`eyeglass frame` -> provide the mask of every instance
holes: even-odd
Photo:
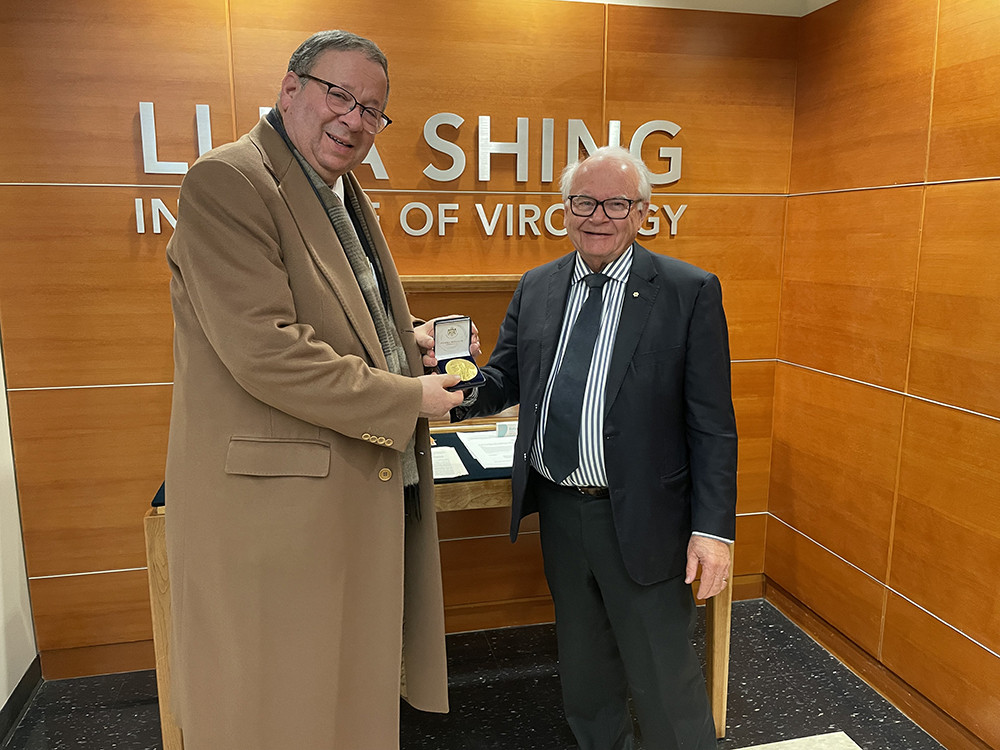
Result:
[[[569,205],[571,213],[580,218],[588,218],[593,217],[599,206],[604,213],[607,219],[613,221],[620,221],[626,219],[630,214],[634,205],[643,203],[643,199],[631,199],[620,197],[614,197],[602,200],[597,200],[591,196],[580,194],[567,196],[566,201]],[[628,209],[624,215],[620,217],[613,217],[608,214],[605,204],[608,201],[624,201],[628,203]],[[573,203],[574,198],[583,198],[594,201],[595,205],[592,211],[587,214],[578,213],[574,208]]]
[[[325,97],[328,108],[338,116],[344,116],[351,113],[357,108],[361,108],[361,117],[363,118],[365,112],[371,112],[378,116],[385,123],[381,128],[373,133],[365,129],[369,134],[376,135],[381,132],[393,122],[382,110],[361,104],[353,94],[342,86],[330,82],[310,74],[295,72],[296,76],[300,78],[311,79],[328,87]],[[355,103],[346,112],[338,113],[329,105],[329,96],[334,87],[352,99]]]

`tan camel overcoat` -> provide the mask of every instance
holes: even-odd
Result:
[[[399,694],[419,709],[448,711],[442,592],[427,424],[419,416],[422,389],[419,381],[389,373],[368,308],[328,217],[297,161],[273,128],[263,119],[251,133],[198,159],[182,183],[177,227],[167,249],[175,324],[175,376],[167,464],[167,541],[173,621],[173,701],[187,750],[398,750]],[[362,199],[412,372],[423,372],[403,289],[370,203]],[[416,428],[422,519],[405,523],[401,456]]]

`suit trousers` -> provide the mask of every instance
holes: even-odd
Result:
[[[631,578],[624,565],[609,498],[593,498],[553,483],[532,470],[528,488],[538,499],[541,543],[546,577],[555,605],[559,666],[566,716],[581,750],[631,750],[636,746],[628,704],[629,690],[637,713],[643,750],[714,750],[718,745],[701,665],[691,642],[697,612],[690,587],[681,576],[650,585],[640,585]]]

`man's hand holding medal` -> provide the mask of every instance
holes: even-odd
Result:
[[[450,390],[465,390],[473,388],[485,382],[475,361],[475,356],[481,353],[478,330],[469,316],[446,316],[428,321],[415,329],[418,344],[422,349],[424,367],[433,368],[439,373],[454,375],[460,378],[460,382]]]

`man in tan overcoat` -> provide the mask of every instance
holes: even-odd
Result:
[[[167,540],[173,611],[173,703],[187,750],[397,750],[399,695],[419,709],[444,713],[448,709],[441,581],[426,418],[445,414],[463,398],[445,389],[459,380],[451,375],[416,376],[435,363],[430,325],[414,320],[372,207],[350,170],[360,164],[388,119],[384,114],[389,85],[385,57],[372,42],[345,32],[321,32],[303,43],[291,58],[276,107],[249,134],[198,159],[182,183],[177,227],[167,250],[175,324],[175,375],[167,467]]]

